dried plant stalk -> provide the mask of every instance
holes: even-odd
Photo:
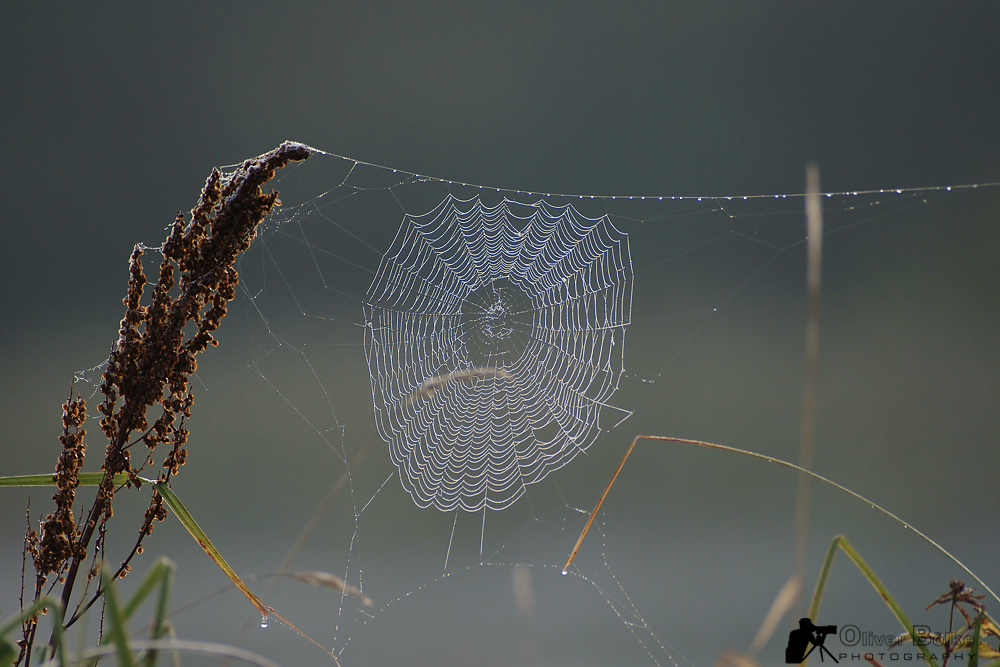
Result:
[[[177,215],[160,250],[160,273],[146,306],[143,301],[147,281],[141,261],[146,249],[137,243],[130,258],[128,290],[123,302],[126,310],[99,389],[105,398],[98,408],[106,444],[102,481],[95,499],[79,527],[74,520],[75,493],[86,449],[85,436],[86,405],[84,399],[72,395],[64,406],[62,452],[57,464],[58,491],[54,497],[57,509],[42,522],[40,535],[29,531],[25,545],[36,569],[35,600],[53,575],[59,576],[49,589],[63,582],[62,603],[67,612],[66,628],[96,600],[101,591],[71,614],[68,605],[79,573],[94,539],[94,565],[89,569],[88,582],[100,568],[107,520],[112,516],[116,474],[127,473],[130,485],[141,486],[138,475],[144,466],[153,463],[153,450],[162,443],[170,446],[156,480],[167,483],[187,461],[188,430],[184,426],[194,400],[188,380],[197,368],[196,356],[217,343],[213,334],[219,327],[240,280],[234,262],[250,246],[263,219],[279,204],[277,190],[265,194],[261,187],[289,162],[307,159],[313,151],[307,146],[287,141],[274,150],[245,162],[229,175],[213,169],[187,223],[182,212]],[[130,559],[142,550],[142,539],[152,533],[154,522],[165,518],[168,510],[155,490],[136,542],[112,579],[128,573]],[[37,623],[27,622],[17,664],[29,654]],[[148,451],[137,467],[133,466],[130,448],[141,441]],[[157,405],[161,410],[151,425],[147,418],[147,411]]]

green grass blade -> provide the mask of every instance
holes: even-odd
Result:
[[[111,575],[106,569],[102,569],[101,577],[106,612],[110,627],[107,635],[102,643],[107,643],[109,638],[115,645],[119,667],[133,667],[134,663],[127,642],[127,632],[122,611],[117,598]]]
[[[157,559],[144,576],[135,592],[122,609],[123,619],[127,622],[152,591],[156,589],[157,585],[162,583],[163,578],[167,576],[167,572],[177,567],[170,559],[161,556]]]
[[[65,639],[63,631],[63,611],[61,603],[56,600],[52,600],[48,607],[53,615],[53,640],[55,647],[55,654],[60,667],[66,666],[65,653]]]
[[[822,565],[816,584],[814,592],[809,609],[808,617],[814,621],[818,618],[821,602],[825,589],[829,573],[839,546],[843,537],[841,534],[833,538]]]
[[[61,603],[56,600],[52,600],[49,608],[53,615],[53,640],[55,647],[55,653],[58,664],[62,667],[66,665],[65,654],[65,637],[63,631],[63,611]]]
[[[157,640],[165,634],[164,624],[168,613],[169,598],[172,587],[176,565],[166,557],[161,557],[164,566],[163,575],[160,582],[160,590],[157,600],[151,630],[151,640]],[[145,661],[146,667],[154,667],[158,653],[154,649],[147,653]]]
[[[170,561],[170,565],[167,569],[161,584],[160,594],[157,599],[157,604],[153,620],[152,639],[158,639],[165,635],[165,624],[169,611],[169,603],[176,567],[174,563]]]
[[[973,641],[969,656],[969,667],[978,667],[980,650],[980,645],[981,631],[984,613],[980,612],[977,617],[974,628]]]
[[[57,482],[57,475],[50,473],[43,474],[0,477],[0,487],[56,486]],[[104,477],[104,472],[92,472],[90,473],[80,473],[78,477],[79,486],[99,486]],[[128,480],[128,473],[119,473],[114,476],[115,485],[125,484]]]
[[[910,633],[910,637],[916,637],[914,627],[905,613],[882,582],[845,537],[841,536],[839,542],[840,548],[862,573],[891,610],[906,632]],[[922,653],[924,658],[931,667],[938,667],[930,651],[926,646],[917,645]]]
[[[269,608],[255,595],[249,589],[225,560],[220,553],[183,504],[166,483],[154,482],[154,487],[177,517],[196,541],[211,558],[244,594],[263,616],[268,616]]]

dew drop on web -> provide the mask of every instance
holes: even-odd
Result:
[[[267,628],[268,626],[268,615],[264,614],[261,618],[260,627],[263,628]]]

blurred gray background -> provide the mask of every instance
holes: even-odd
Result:
[[[256,155],[287,139],[394,168],[515,190],[660,195],[731,195],[802,192],[805,162],[817,160],[827,192],[1000,182],[1000,54],[995,37],[1000,11],[996,3],[563,3],[443,4],[343,3],[295,5],[174,3],[164,8],[8,6],[0,26],[4,71],[3,247],[0,338],[0,475],[49,471],[58,455],[59,416],[74,371],[100,364],[115,339],[133,243],[158,246],[175,213],[191,208],[210,169]],[[657,433],[721,442],[793,460],[797,453],[804,350],[804,248],[782,253],[692,335],[689,319],[640,321],[721,304],[761,261],[741,245],[713,244],[667,272],[640,271],[677,251],[667,228],[643,225],[632,237],[636,293],[619,404],[638,407],[634,417],[508,512],[481,517],[417,510],[393,478],[357,522],[353,518],[393,469],[377,438],[352,487],[322,523],[295,566],[360,576],[378,608],[364,627],[354,602],[288,583],[269,602],[313,637],[341,650],[341,664],[670,664],[661,642],[679,664],[709,665],[724,647],[746,648],[791,565],[794,475],[738,457],[673,446],[639,446],[605,507],[606,522],[581,551],[581,577],[557,573],[589,510],[634,433]],[[997,591],[1000,352],[999,190],[982,188],[841,214],[852,227],[826,237],[816,470],[898,513],[946,547]],[[174,487],[239,573],[271,572],[343,468],[336,452],[351,454],[376,438],[357,313],[344,304],[329,332],[305,330],[293,319],[273,318],[305,342],[327,334],[345,346],[298,355],[284,348],[251,370],[256,322],[242,296],[222,328],[222,346],[202,358],[189,461]],[[945,617],[921,609],[963,572],[912,533],[838,493],[815,487],[810,567],[813,575],[832,535],[845,532],[913,616],[939,629]],[[226,582],[172,518],[156,528],[134,573],[163,553],[179,563],[174,602],[181,605]],[[890,634],[899,628],[863,578],[844,560],[837,563],[821,621]],[[0,490],[0,618],[16,610],[27,491]],[[175,618],[181,636],[231,642],[250,608],[231,591]],[[252,632],[247,646],[282,664],[330,664],[330,660],[291,632],[276,626]],[[299,203],[338,183],[336,160],[314,158],[278,181],[285,203]],[[129,545],[146,503],[145,493],[118,500],[119,550]],[[400,222],[398,212],[357,221],[367,240],[387,246]],[[319,437],[288,405],[306,412],[330,398],[337,416]],[[518,611],[512,564],[530,564],[534,609]],[[371,275],[346,266],[325,280],[363,291]],[[32,520],[51,510],[48,492],[31,491]],[[780,663],[786,623],[761,658]],[[89,469],[96,469],[103,447],[91,424]],[[283,295],[272,276],[265,289],[277,314]],[[450,576],[438,581],[454,524]],[[358,255],[359,264],[376,269],[379,257]],[[694,224],[721,223],[702,209]],[[319,368],[326,394],[309,374]]]

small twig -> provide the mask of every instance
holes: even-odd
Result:
[[[21,584],[19,598],[19,608],[24,610],[24,593],[25,579],[26,561],[28,549],[33,531],[31,524],[30,513],[30,497],[29,495],[25,516],[27,524],[22,553]],[[26,619],[22,623],[22,641],[27,645],[29,624]]]

